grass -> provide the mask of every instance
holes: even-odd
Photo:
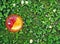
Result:
[[[6,0],[8,1],[4,0],[0,0],[0,44],[60,44],[60,1],[58,0],[28,0],[28,4],[24,3],[25,4],[21,4],[21,0]],[[22,16],[23,20],[24,20],[24,24],[23,29],[18,32],[15,33],[11,32],[10,32],[6,29],[5,22],[6,18],[11,14],[17,14],[21,16]],[[32,43],[30,43],[31,41],[30,42],[31,38],[33,40]],[[15,6],[12,4],[17,4]],[[25,1],[27,0],[23,0]]]

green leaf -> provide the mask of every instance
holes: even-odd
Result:
[[[2,13],[0,11],[0,17],[3,17]]]

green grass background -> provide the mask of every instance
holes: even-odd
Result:
[[[0,0],[0,44],[30,44],[30,40],[31,38],[33,41],[31,44],[60,44],[60,0],[27,0],[28,1],[28,4],[25,4],[25,2],[22,6],[21,1],[22,0]],[[15,33],[11,32],[8,31],[5,25],[5,22],[6,18],[11,14],[17,14],[21,16],[22,16],[22,17],[24,21],[23,29],[18,32]],[[16,6],[14,7],[13,5],[15,2]],[[49,29],[49,26],[53,26],[51,27]],[[25,1],[27,1],[25,0],[23,0]],[[55,13],[54,11],[55,9]]]

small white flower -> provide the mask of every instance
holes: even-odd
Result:
[[[33,43],[33,41],[34,40],[30,39],[30,43]]]
[[[28,1],[25,1],[26,4],[28,4]]]
[[[15,7],[16,5],[14,2],[13,6]]]
[[[45,16],[48,17],[47,13]]]
[[[56,12],[56,9],[54,9],[53,12]]]
[[[49,27],[50,28],[52,28],[51,24]]]
[[[23,6],[24,2],[24,1],[22,0],[21,3]]]

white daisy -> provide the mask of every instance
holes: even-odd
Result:
[[[30,39],[30,43],[33,43],[33,39]]]

